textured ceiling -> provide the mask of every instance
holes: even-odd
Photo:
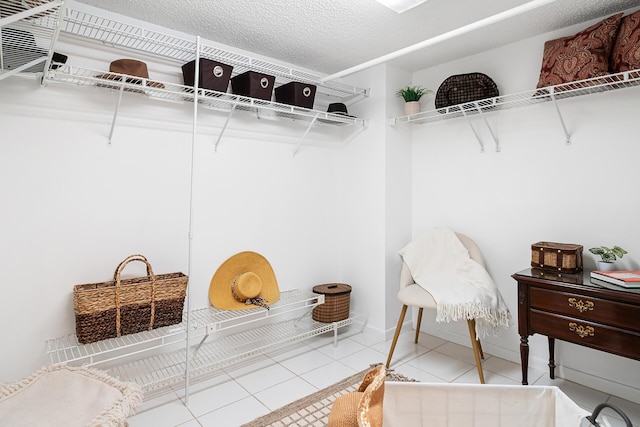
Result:
[[[431,0],[403,14],[397,14],[373,0],[181,0],[77,0],[80,2],[207,39],[322,73],[333,74],[360,64],[508,10],[526,4],[528,0]],[[551,0],[551,2],[524,14],[433,45],[418,52],[389,61],[394,65],[414,71],[496,47],[501,45],[640,6],[640,0]]]

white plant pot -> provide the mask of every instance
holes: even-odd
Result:
[[[597,262],[598,266],[598,270],[603,271],[610,271],[615,270],[615,266],[614,262],[609,262],[599,261]]]
[[[405,115],[412,115],[416,114],[420,112],[420,105],[419,101],[410,101],[405,103],[404,107],[404,111]]]

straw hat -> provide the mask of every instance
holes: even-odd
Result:
[[[212,277],[209,289],[209,299],[212,305],[219,309],[230,310],[240,310],[252,308],[259,306],[269,308],[268,304],[272,304],[279,300],[280,293],[275,274],[269,262],[261,255],[255,252],[245,251],[234,255],[221,264]]]
[[[328,419],[328,427],[382,427],[383,415],[383,407],[386,372],[384,365],[378,365],[366,373],[361,384],[356,392],[351,392],[343,395],[337,398],[332,405]]]

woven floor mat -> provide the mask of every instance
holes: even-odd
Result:
[[[353,391],[357,391],[366,373],[375,365],[370,367],[321,390],[278,409],[241,426],[242,427],[282,427],[286,426],[307,427],[325,427],[331,407],[336,398]],[[389,370],[386,377],[386,381],[409,382],[415,382],[415,380]]]

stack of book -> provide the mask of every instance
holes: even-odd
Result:
[[[599,285],[614,284],[626,288],[640,288],[640,270],[624,270],[602,271],[595,270],[590,273],[591,281],[592,282]]]

